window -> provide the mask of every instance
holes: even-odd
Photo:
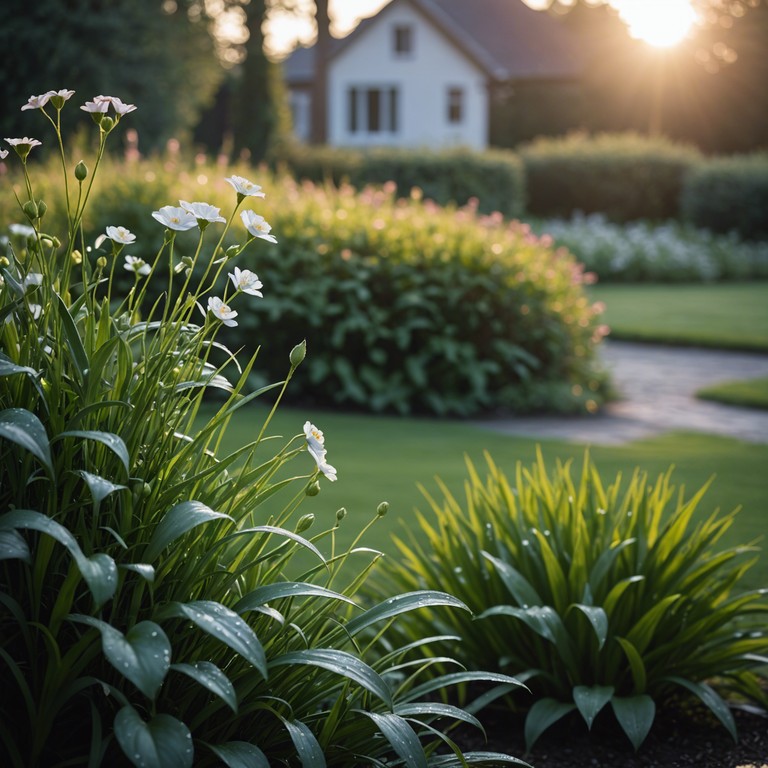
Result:
[[[393,49],[396,56],[401,57],[407,57],[413,54],[413,27],[406,25],[396,25],[393,29]]]
[[[398,90],[394,87],[351,87],[348,92],[348,129],[350,133],[395,133],[398,129]]]
[[[458,87],[449,87],[447,94],[447,121],[452,124],[461,123],[463,119],[464,107],[464,92],[462,88]]]

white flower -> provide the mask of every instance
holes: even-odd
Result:
[[[137,109],[136,105],[126,104],[117,97],[99,95],[81,107],[82,110],[92,113],[100,113],[105,114],[108,110],[110,104],[118,116],[122,116]]]
[[[151,267],[142,258],[126,255],[125,258],[124,268],[129,271],[135,272],[138,275],[148,275],[151,271]]]
[[[37,146],[41,146],[41,142],[35,139],[27,137],[22,138],[6,138],[5,141],[10,145],[14,147],[20,147],[27,146],[31,149]]]
[[[240,176],[234,175],[224,179],[231,185],[239,195],[246,197],[250,196],[264,198],[266,194],[261,191],[262,187]]]
[[[246,228],[251,235],[268,241],[273,243],[277,243],[276,239],[273,235],[269,234],[271,230],[271,226],[267,223],[263,217],[250,210],[243,210],[241,213],[241,218]]]
[[[35,236],[35,232],[34,228],[28,225],[24,224],[13,223],[9,225],[9,231],[14,235],[26,238]]]
[[[114,110],[116,114],[122,116],[137,109],[135,105],[131,104],[127,104],[117,97],[105,97],[105,99],[110,99]]]
[[[161,207],[158,211],[153,211],[151,215],[159,222],[169,229],[180,231],[185,231],[197,226],[197,219],[188,211],[183,208],[168,205]]]
[[[324,436],[322,431],[309,421],[305,421],[304,430],[308,451],[315,461],[319,470],[332,482],[337,480],[337,470],[332,466],[326,462],[325,457],[327,452],[324,447]]]
[[[264,286],[256,274],[249,270],[241,270],[237,267],[234,267],[234,272],[229,274],[231,280],[237,290],[254,296],[263,297],[259,289]]]
[[[31,286],[37,286],[42,285],[43,275],[39,273],[30,272],[23,278],[22,285],[25,290]]]
[[[4,160],[8,155],[9,151],[7,150],[0,150],[0,160]]]
[[[63,89],[56,91],[48,91],[51,98],[55,97],[59,97],[65,101],[69,100],[75,92],[74,90]]]
[[[95,97],[93,101],[87,101],[80,109],[90,113],[97,113],[106,114],[109,107],[109,101],[107,101],[102,97]]]
[[[114,226],[108,226],[106,229],[106,237],[113,241],[124,245],[131,244],[136,241],[136,236],[132,234],[129,230],[121,226],[116,227]]]
[[[180,200],[180,206],[195,217],[198,222],[203,221],[208,223],[212,223],[216,222],[225,223],[226,220],[220,214],[220,209],[213,206],[207,203],[201,202],[190,203],[186,201]]]
[[[35,96],[35,95],[29,97],[27,104],[21,107],[22,111],[33,109],[39,109],[45,106],[55,92],[53,91],[48,91],[47,93]]]
[[[208,297],[208,310],[214,314],[223,324],[230,327],[234,327],[238,324],[234,319],[239,314],[233,310],[218,297]]]

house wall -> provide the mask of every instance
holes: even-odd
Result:
[[[482,70],[469,60],[417,10],[407,2],[395,2],[381,11],[330,63],[328,74],[328,143],[337,146],[360,147],[364,146],[435,147],[458,146],[480,149],[487,147],[489,114],[487,80]],[[367,129],[365,115],[367,104],[360,105],[360,98],[366,103],[370,89],[378,89],[383,99],[382,129],[374,132]],[[394,29],[398,25],[412,28],[413,46],[411,55],[396,54],[394,50]],[[462,117],[460,122],[449,122],[449,89],[460,89],[462,94]],[[353,132],[350,123],[350,91],[357,89],[358,113],[361,118]],[[396,129],[392,132],[389,113],[391,100],[390,91],[396,89]]]

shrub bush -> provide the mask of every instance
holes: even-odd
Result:
[[[692,148],[674,144],[664,139],[653,139],[634,134],[573,134],[563,138],[542,138],[520,148],[526,176],[529,215],[548,217],[571,217],[575,212],[602,213],[615,222],[642,219],[660,220],[678,217],[681,192],[687,171],[700,159],[697,151]]]
[[[697,226],[706,228],[718,233],[733,232],[746,239],[768,239],[768,154],[761,154],[716,158],[694,166],[686,176],[682,194],[682,213],[685,218]]]
[[[623,224],[609,223],[601,213],[588,216],[577,215],[570,220],[545,220],[534,225],[535,229],[552,237],[556,245],[566,247],[589,271],[597,274],[601,282],[703,282],[768,278],[768,243],[752,243],[743,241],[734,233],[727,235],[714,235],[706,230],[683,226],[673,222],[657,225],[642,221]]]
[[[741,578],[753,562],[754,547],[718,548],[718,541],[736,514],[703,514],[699,508],[705,488],[686,498],[671,485],[671,471],[652,482],[637,470],[626,485],[619,477],[606,487],[589,458],[574,479],[570,466],[561,464],[550,478],[541,455],[532,467],[517,466],[512,484],[488,457],[489,471],[484,481],[470,463],[464,503],[454,498],[441,483],[439,497],[426,496],[432,514],[417,516],[419,532],[409,531],[397,544],[400,556],[386,561],[387,588],[409,589],[439,586],[462,598],[479,618],[472,620],[434,612],[421,615],[422,629],[461,635],[464,663],[506,671],[527,683],[535,697],[524,724],[529,747],[552,723],[577,711],[589,727],[611,711],[636,749],[652,727],[657,704],[679,694],[696,696],[736,738],[736,730],[730,710],[715,688],[768,706],[768,696],[759,681],[768,660],[767,590],[740,591]],[[529,704],[527,698],[512,700],[512,706]]]
[[[408,197],[413,189],[418,189],[423,196],[441,205],[455,204],[462,206],[476,198],[480,210],[485,213],[499,212],[508,217],[522,216],[525,206],[525,183],[521,160],[512,152],[499,150],[480,153],[462,149],[435,151],[391,149],[358,150],[293,145],[281,149],[277,164],[285,166],[295,178],[320,183],[330,181],[337,185],[348,183],[359,189],[369,185],[382,185],[394,181],[399,196]]]
[[[363,611],[354,598],[379,554],[364,548],[336,551],[336,529],[345,517],[341,509],[313,535],[314,513],[297,517],[299,502],[320,492],[320,475],[335,481],[337,472],[327,461],[323,435],[307,421],[303,433],[279,443],[266,437],[270,418],[306,350],[300,343],[286,357],[287,377],[279,383],[245,394],[253,356],[241,368],[218,334],[239,316],[250,313],[260,284],[253,274],[235,267],[222,298],[212,293],[216,278],[266,228],[249,219],[249,239],[213,261],[241,203],[252,203],[259,188],[236,176],[229,179],[238,200],[221,234],[219,209],[201,202],[155,211],[163,237],[156,258],[127,255],[136,235],[115,223],[91,246],[80,229],[98,160],[90,172],[81,162],[73,170],[62,144],[61,159],[68,181],[66,226],[57,238],[41,230],[47,215],[25,161],[39,143],[28,138],[10,141],[22,162],[24,182],[19,203],[29,224],[12,234],[0,266],[0,652],[4,672],[0,712],[0,763],[11,768],[63,765],[131,765],[158,768],[225,766],[400,764],[413,767],[513,763],[514,757],[481,753],[464,755],[432,722],[480,724],[469,712],[434,701],[447,686],[480,679],[510,685],[511,677],[467,671],[421,684],[433,650],[452,642],[432,634],[405,648],[388,642],[387,625],[421,606],[439,603],[465,609],[460,601],[442,592],[396,595]],[[227,455],[218,450],[229,421],[270,389],[279,396],[253,442]],[[160,303],[145,300],[160,263],[176,265],[176,231],[196,232],[197,246]],[[99,127],[100,147],[133,107],[108,96],[86,104]],[[29,104],[55,124],[72,91],[33,96]],[[203,394],[209,387],[226,391],[226,397],[210,419],[196,421]],[[294,478],[279,473],[290,461],[304,460],[305,448],[314,460]],[[131,274],[131,289],[123,297],[116,289],[115,272]]]

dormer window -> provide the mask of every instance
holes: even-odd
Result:
[[[393,27],[393,50],[396,57],[410,57],[413,53],[413,27],[409,25],[397,25]]]

